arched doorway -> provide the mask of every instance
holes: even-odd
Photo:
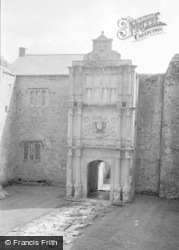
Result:
[[[110,189],[111,173],[109,164],[107,162],[100,160],[96,160],[89,163],[87,169],[87,197],[90,198],[96,198],[100,199],[109,200],[110,198]]]

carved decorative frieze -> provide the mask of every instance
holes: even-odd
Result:
[[[74,194],[74,187],[71,185],[67,185],[66,188],[66,198],[70,198],[68,199],[73,198]]]
[[[116,202],[121,202],[121,188],[119,187],[115,189],[114,192],[114,196],[113,201]]]
[[[81,199],[82,197],[82,186],[75,186],[75,191],[74,198],[77,199]]]
[[[130,188],[128,187],[124,187],[122,190],[122,196],[123,202],[127,202],[130,201]]]
[[[83,147],[95,147],[106,148],[104,147],[109,148],[116,148],[117,146],[117,141],[115,140],[103,140],[101,141],[97,140],[93,139],[95,140],[85,139],[87,140],[83,139],[82,144]]]

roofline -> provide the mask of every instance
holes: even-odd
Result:
[[[82,55],[82,56],[86,54],[26,54],[26,56],[54,56],[67,55],[71,56],[74,55]],[[24,57],[25,57],[25,56],[24,55]]]
[[[15,74],[15,76],[69,76],[69,74]]]

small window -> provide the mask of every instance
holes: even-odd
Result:
[[[23,145],[23,158],[24,160],[35,161],[39,161],[41,158],[41,146],[42,144],[39,140],[38,142],[34,141],[32,142],[24,142]]]

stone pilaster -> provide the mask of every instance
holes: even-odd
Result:
[[[116,203],[121,202],[121,185],[120,181],[121,177],[120,179],[121,171],[121,153],[120,151],[116,151],[115,167],[114,185],[114,189],[113,202]]]
[[[74,189],[72,181],[72,173],[73,175],[72,163],[73,153],[72,155],[73,138],[72,140],[73,134],[73,97],[71,96],[70,98],[68,114],[68,146],[67,163],[67,176],[66,193],[66,197],[68,198],[72,198],[74,194]]]
[[[69,107],[68,114],[68,139],[69,139],[73,137],[73,107]]]
[[[72,159],[73,155],[72,152],[72,148],[68,148],[67,161],[67,177],[66,192],[66,197],[68,198],[72,198],[74,195],[74,189],[72,181]]]
[[[131,70],[131,104],[133,108],[135,106],[134,99],[135,99],[134,96],[135,95],[134,91],[136,91],[136,86],[134,86],[135,82],[135,69],[134,66]]]
[[[81,148],[77,148],[76,151],[76,181],[74,186],[75,190],[75,193],[74,198],[77,199],[81,199],[82,197],[82,191],[81,176]]]
[[[123,168],[124,172],[124,185],[122,191],[123,202],[131,201],[130,200],[130,175],[129,177],[130,171],[129,172],[130,168],[130,152],[131,151],[127,150],[126,149],[125,154],[124,161],[125,159],[124,170]]]

